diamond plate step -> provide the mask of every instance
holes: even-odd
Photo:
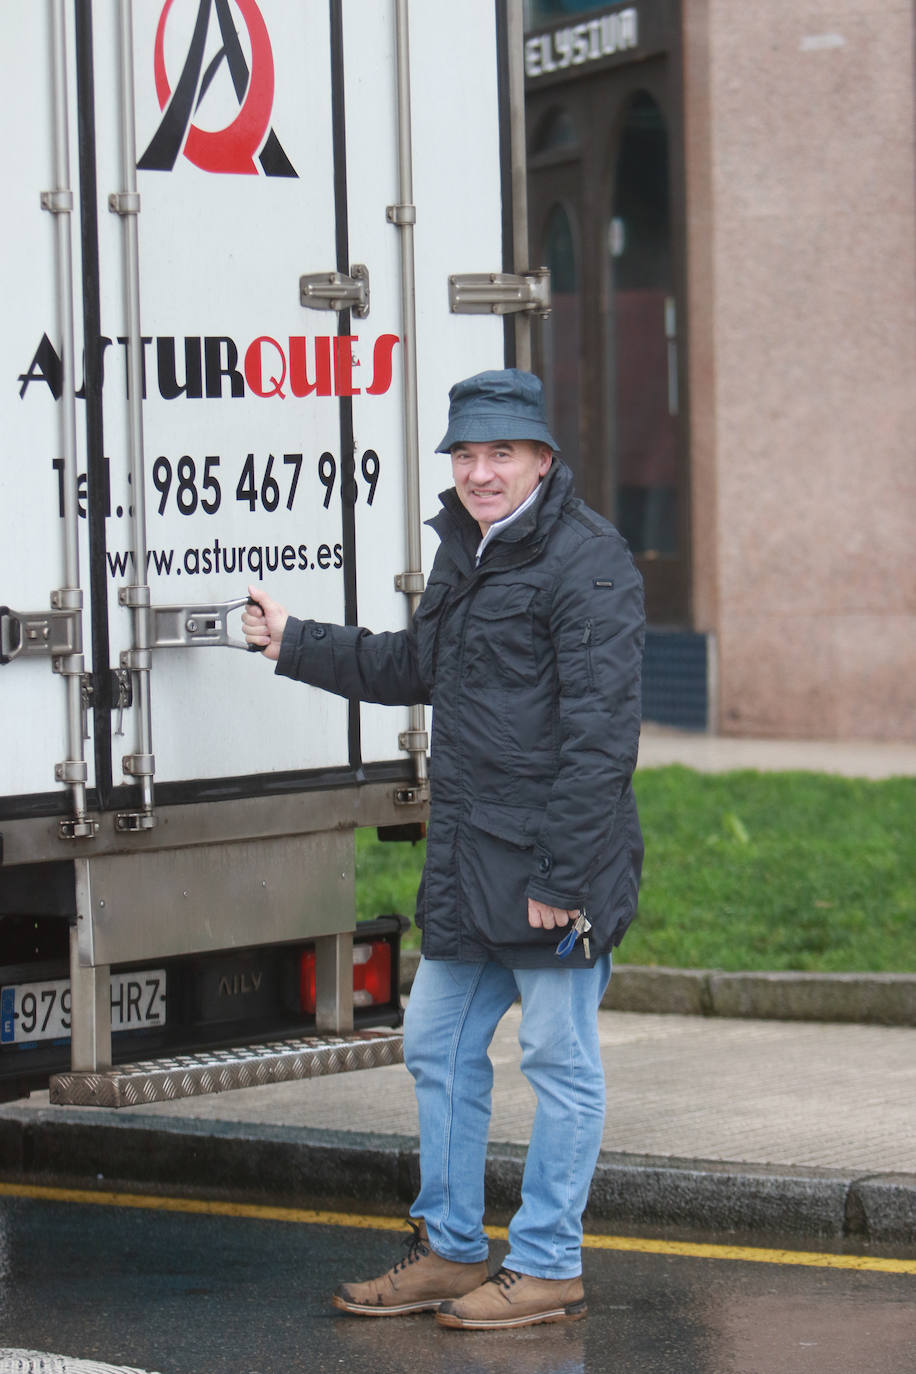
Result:
[[[143,1370],[85,1360],[26,1350],[3,1348],[0,1352],[0,1374],[146,1374]]]
[[[50,1080],[49,1093],[51,1104],[119,1108],[324,1075],[395,1064],[403,1061],[403,1043],[401,1031],[371,1030],[336,1036],[317,1036],[252,1047],[204,1052],[129,1064],[103,1071],[68,1072],[55,1075]]]

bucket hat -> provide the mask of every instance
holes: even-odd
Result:
[[[435,451],[447,454],[454,444],[518,439],[542,442],[558,453],[559,447],[547,427],[542,382],[534,374],[516,369],[484,371],[451,387],[448,430]]]

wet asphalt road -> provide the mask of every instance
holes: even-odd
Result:
[[[401,1254],[398,1232],[97,1205],[0,1195],[0,1345],[170,1374],[411,1374],[472,1374],[580,1374],[584,1371],[631,1371],[635,1374],[910,1374],[916,1367],[916,1272],[898,1274],[596,1250],[586,1252],[587,1321],[498,1333],[465,1333],[440,1329],[429,1315],[386,1320],[350,1318],[331,1309],[326,1297],[337,1281],[379,1273]]]

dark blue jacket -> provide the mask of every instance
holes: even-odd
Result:
[[[533,505],[491,540],[475,568],[480,531],[452,490],[441,495],[443,509],[430,523],[442,541],[410,630],[378,634],[354,627],[322,626],[289,618],[276,671],[348,697],[389,704],[429,703],[433,706],[430,760],[431,803],[426,862],[416,910],[424,954],[433,959],[496,960],[515,967],[555,966],[562,930],[543,931],[527,925],[527,897],[561,908],[584,908],[591,922],[590,959],[618,944],[635,913],[643,847],[631,782],[637,756],[640,722],[640,672],[644,633],[642,583],[624,541],[614,528],[573,495],[571,471],[556,458]],[[564,966],[584,966],[586,953],[580,939]]]

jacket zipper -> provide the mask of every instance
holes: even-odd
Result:
[[[584,629],[581,644],[584,648],[585,652],[586,678],[587,685],[590,689],[594,689],[594,683],[592,653],[591,645],[592,641],[592,619],[587,619],[584,624]]]

